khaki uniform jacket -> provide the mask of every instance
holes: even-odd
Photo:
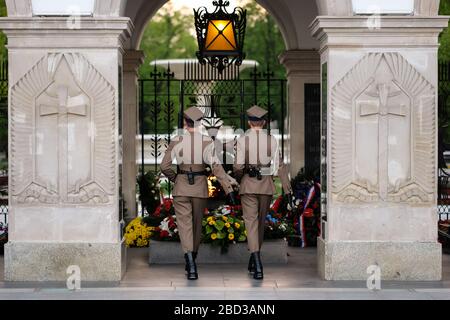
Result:
[[[237,180],[241,180],[240,187],[240,195],[248,194],[265,195],[274,195],[276,191],[273,179],[273,175],[277,169],[285,193],[291,193],[292,191],[287,166],[280,160],[281,156],[279,148],[277,148],[277,142],[275,138],[269,135],[264,130],[255,130],[249,129],[245,135],[238,139],[236,147],[236,154],[234,166],[234,173]],[[249,176],[245,171],[247,167],[263,167],[264,171],[271,172],[270,167],[276,166],[270,175],[263,175],[261,180]]]
[[[168,146],[160,167],[162,172],[174,185],[173,196],[201,198],[208,198],[208,185],[206,176],[196,176],[194,185],[190,185],[187,174],[179,174],[173,169],[172,165],[175,159],[180,170],[190,172],[204,172],[209,164],[213,172],[227,194],[234,191],[230,181],[231,178],[227,175],[219,161],[215,155],[213,140],[212,139],[197,132],[193,133],[187,133],[174,139]]]

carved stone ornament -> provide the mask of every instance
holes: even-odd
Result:
[[[22,77],[11,89],[10,125],[11,147],[11,193],[13,202],[21,204],[37,203],[46,204],[75,204],[110,203],[115,192],[116,145],[115,140],[115,89],[89,62],[83,55],[75,53],[57,53],[45,56]]]
[[[436,156],[436,89],[400,53],[369,53],[358,63],[331,89],[331,174],[333,199],[343,203],[376,202],[411,203],[434,203]]]

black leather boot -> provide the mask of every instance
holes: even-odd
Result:
[[[194,261],[196,261],[198,253],[196,252],[192,252],[193,257]],[[188,272],[189,269],[188,264],[186,259],[185,271]]]
[[[255,267],[254,256],[252,255],[250,255],[249,263],[248,265],[248,269],[249,273],[253,274],[255,271]]]
[[[196,280],[198,279],[198,275],[197,268],[194,258],[194,254],[191,252],[189,252],[185,254],[186,265],[187,269],[187,279],[190,280]]]
[[[255,270],[253,277],[256,280],[261,280],[264,278],[262,260],[261,262],[260,252],[252,253],[252,255],[254,260]]]

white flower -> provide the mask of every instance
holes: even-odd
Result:
[[[300,205],[300,200],[298,200],[300,199],[296,200],[295,205],[298,206]]]
[[[178,229],[176,229],[178,228],[174,229],[174,233],[177,234],[178,233]]]
[[[170,231],[169,224],[169,222],[165,219],[162,223],[161,221],[160,228],[161,230],[166,231]]]
[[[292,208],[290,204],[287,204],[287,208],[290,212],[292,209]]]

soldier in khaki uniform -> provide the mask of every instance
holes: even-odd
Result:
[[[207,178],[209,174],[206,166],[211,165],[212,172],[217,178],[227,194],[233,193],[233,184],[238,184],[235,180],[226,174],[215,154],[214,145],[209,137],[203,135],[198,131],[203,114],[198,108],[192,107],[184,112],[184,118],[185,134],[177,137],[169,145],[161,164],[161,171],[174,185],[173,195],[174,199],[174,206],[177,219],[177,225],[183,250],[185,254],[187,277],[190,281],[198,279],[197,267],[195,262],[200,244],[202,232],[202,219],[207,206],[208,190]],[[176,158],[177,171],[172,170],[172,163]]]
[[[247,111],[248,121],[250,128],[245,135],[238,139],[237,143],[234,170],[235,176],[240,183],[240,192],[244,219],[247,231],[249,249],[251,253],[249,265],[249,272],[253,273],[255,280],[263,279],[263,269],[260,256],[260,252],[264,237],[264,229],[267,213],[269,212],[272,199],[276,191],[273,179],[276,169],[281,180],[284,192],[288,194],[292,193],[290,181],[287,168],[280,159],[280,152],[278,148],[276,139],[267,133],[264,129],[266,122],[267,111],[255,105]]]

